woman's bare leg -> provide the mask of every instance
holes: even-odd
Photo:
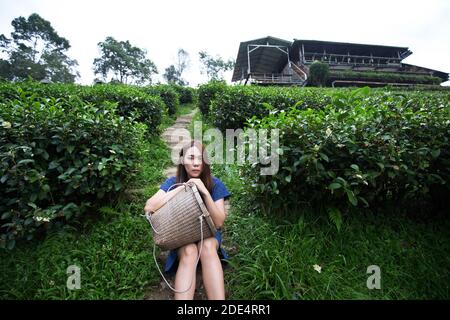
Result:
[[[200,258],[202,267],[202,273],[203,281],[207,296],[209,300],[224,300],[225,298],[223,271],[221,263],[217,252],[219,244],[216,238],[211,237],[204,240]],[[200,250],[201,243],[198,243],[198,249]]]
[[[175,282],[175,290],[185,290],[191,285],[190,289],[183,293],[175,293],[175,300],[193,300],[196,284],[196,269],[196,263],[198,256],[198,252],[196,244],[188,244],[178,249],[179,264],[176,275]]]

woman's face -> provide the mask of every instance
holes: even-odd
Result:
[[[190,178],[199,178],[200,175],[203,169],[203,165],[202,152],[195,146],[188,148],[185,155],[183,159],[183,163],[189,177]]]

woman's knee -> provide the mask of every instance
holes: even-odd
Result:
[[[201,249],[201,258],[209,257],[213,257],[217,255],[218,243],[217,239],[213,237],[211,237],[204,240],[203,245]],[[199,242],[198,247],[200,252],[200,248],[201,244]]]
[[[180,248],[178,252],[179,256],[180,262],[190,262],[195,261],[198,257],[198,252],[197,245],[195,244],[189,244]]]

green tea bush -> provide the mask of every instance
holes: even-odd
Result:
[[[401,73],[385,72],[374,72],[368,71],[361,72],[346,70],[348,71],[334,71],[330,73],[329,77],[330,81],[337,80],[355,80],[378,81],[386,82],[409,83],[415,83],[435,85],[439,85],[442,81],[442,79],[438,77],[426,75],[418,75]]]
[[[228,87],[224,81],[211,81],[204,85],[201,85],[198,89],[198,106],[203,116],[208,117],[210,110],[210,105],[211,101],[215,98],[216,94],[221,94]]]
[[[223,131],[226,129],[235,129],[244,127],[246,120],[254,116],[258,117],[262,117],[268,114],[271,108],[282,110],[287,109],[294,105],[299,109],[308,108],[318,109],[323,107],[330,102],[330,96],[327,91],[313,88],[290,88],[268,87],[228,86],[222,89],[222,92],[216,96],[211,102],[211,117],[214,125]]]
[[[196,93],[194,88],[182,86],[174,84],[171,84],[171,86],[179,95],[179,100],[181,104],[194,103],[196,99]]]
[[[379,93],[374,95],[368,88],[353,91],[336,91],[331,97],[331,103],[322,108],[291,109],[279,111],[274,107],[265,118],[252,117],[249,121],[249,127],[257,129],[280,129],[279,170],[276,175],[266,176],[260,174],[261,165],[257,163],[244,167],[243,173],[246,180],[251,181],[259,202],[267,205],[282,206],[297,205],[301,203],[319,204],[340,207],[354,206],[375,207],[389,203],[397,205],[412,205],[418,203],[444,202],[450,195],[450,109],[448,103],[448,96],[443,94],[425,94],[409,96],[405,94]]]
[[[159,97],[146,94],[136,87],[121,85],[96,85],[92,87],[83,87],[78,94],[78,97],[84,101],[91,102],[97,105],[101,105],[105,102],[113,102],[117,103],[117,114],[128,117],[133,116],[138,121],[146,124],[150,133],[156,134],[158,133],[157,128],[160,125],[165,107],[163,100]]]
[[[180,103],[180,98],[178,92],[170,85],[159,85],[155,86],[150,86],[144,87],[140,90],[150,95],[156,96],[160,96],[164,102],[168,109],[168,115],[175,115],[179,107]]]
[[[74,96],[66,99],[40,98],[35,94],[22,92],[20,99],[7,100],[0,103],[0,247],[13,248],[16,240],[24,238],[30,240],[42,231],[60,226],[81,216],[90,207],[99,205],[106,196],[111,196],[120,191],[135,172],[141,156],[141,143],[146,129],[145,125],[117,115],[115,105],[103,103],[101,107],[86,103]]]
[[[117,113],[123,116],[136,118],[136,120],[146,124],[150,133],[157,134],[157,128],[162,120],[162,115],[166,107],[158,95],[154,96],[145,93],[137,87],[121,85],[115,85],[103,84],[92,86],[83,86],[71,84],[43,84],[27,81],[22,83],[0,83],[0,101],[5,101],[15,99],[22,99],[28,96],[34,96],[50,98],[54,98],[62,100],[71,99],[79,99],[86,102],[90,102],[98,106],[109,102],[113,102],[117,104]]]
[[[311,65],[309,71],[309,81],[310,81],[312,85],[322,87],[326,85],[329,75],[329,67],[328,63],[324,63],[316,60]]]

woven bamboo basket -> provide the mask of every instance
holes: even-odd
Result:
[[[201,240],[210,237],[215,236],[216,230],[215,226],[195,184],[182,183],[180,187],[183,188],[163,206],[152,214],[147,213],[146,216],[153,229],[153,237],[155,244],[163,250],[170,250],[175,249],[190,243],[195,243]]]

